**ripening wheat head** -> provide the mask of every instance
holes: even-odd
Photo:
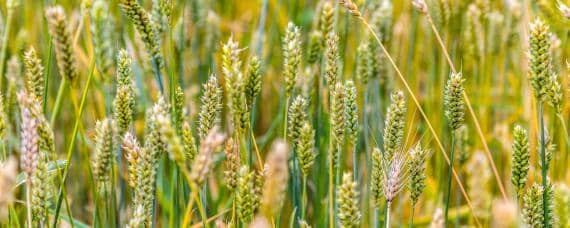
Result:
[[[53,40],[58,68],[60,76],[71,82],[77,77],[75,58],[72,41],[72,37],[68,26],[69,22],[65,14],[64,9],[60,6],[53,6],[46,9],[46,16],[48,23],[49,30]]]

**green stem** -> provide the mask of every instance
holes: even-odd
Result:
[[[72,135],[71,136],[71,140],[69,144],[66,158],[66,162],[63,174],[62,180],[56,205],[56,208],[54,217],[54,221],[52,227],[57,227],[58,217],[59,219],[59,214],[62,202],[64,197],[63,193],[65,188],[65,183],[67,179],[69,168],[71,161],[72,153],[74,148],[76,137],[81,120],[84,108],[88,90],[90,86],[94,71],[95,62],[95,58],[92,58],[90,65],[90,69],[88,77],[82,95],[79,111],[77,114]]]
[[[451,138],[450,163],[447,181],[448,181],[447,190],[447,194],[445,204],[445,209],[444,216],[446,225],[447,225],[449,208],[450,204],[451,188],[452,179],[453,167],[454,157],[455,137],[455,130],[452,130],[451,134]]]
[[[27,221],[28,227],[33,227],[32,224],[32,216],[31,197],[31,179],[28,175],[26,182],[26,202],[27,210],[26,208],[27,214]]]
[[[50,120],[50,126],[54,127],[55,121],[57,118],[57,116],[61,108],[61,104],[63,99],[63,95],[66,87],[67,82],[68,81],[64,78],[63,77],[60,83],[56,99]]]
[[[5,63],[8,44],[8,38],[11,31],[11,27],[13,15],[13,8],[8,8],[7,16],[6,21],[6,25],[2,39],[2,44],[0,52],[0,89],[3,88],[4,80]]]
[[[548,165],[546,159],[546,146],[545,137],[544,114],[544,103],[541,101],[539,104],[539,114],[538,119],[539,117],[540,131],[540,139],[541,151],[540,155],[541,161],[542,166],[541,167],[542,182],[543,192],[543,203],[544,223],[544,227],[549,227],[548,209],[547,199],[548,195],[547,188],[547,177]]]
[[[289,100],[289,96],[287,96],[286,99],[285,107],[284,112],[284,117],[283,122],[284,120],[283,127],[283,138],[285,141],[286,143],[287,139],[287,128],[288,116]]]
[[[335,220],[334,219],[334,170],[333,165],[334,167],[334,160],[333,156],[334,149],[332,149],[332,143],[329,143],[330,152],[329,153],[329,227],[332,228],[334,227]],[[331,138],[328,140],[332,142]]]
[[[385,216],[386,214],[385,219],[385,228],[389,228],[390,226],[390,212],[391,204],[392,203],[388,202],[387,203],[386,211]]]
[[[302,197],[301,214],[301,219],[304,220],[305,220],[306,211],[307,203],[307,176],[305,175],[303,175],[302,180]]]

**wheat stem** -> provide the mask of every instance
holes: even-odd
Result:
[[[64,197],[65,185],[68,175],[69,168],[71,161],[72,153],[74,149],[76,137],[79,127],[85,104],[86,99],[87,97],[87,93],[89,89],[93,75],[95,66],[95,58],[92,58],[90,64],[88,77],[82,94],[81,101],[79,109],[78,114],[76,118],[72,134],[71,135],[71,140],[69,144],[67,153],[66,157],[66,161],[63,173],[62,182],[59,189],[59,193],[56,205],[56,208],[54,217],[54,221],[52,227],[57,227],[57,224],[62,201]],[[73,223],[70,224],[73,226]]]
[[[549,227],[548,220],[549,222],[548,213],[548,204],[546,203],[548,199],[548,191],[546,191],[548,186],[547,179],[548,165],[546,159],[546,148],[544,118],[544,102],[540,101],[539,106],[538,114],[540,129],[540,149],[541,171],[542,183],[543,193],[542,193],[544,220],[543,218],[544,223],[544,227]]]
[[[451,158],[450,168],[448,173],[447,184],[447,194],[445,202],[444,218],[447,226],[448,217],[448,214],[451,195],[452,175],[453,163],[454,159],[455,145],[455,130],[453,130],[451,134],[451,143],[450,160]]]
[[[62,78],[62,80],[59,86],[56,99],[53,110],[51,116],[50,121],[50,125],[53,128],[58,115],[61,108],[61,104],[63,99],[63,95],[67,84],[67,80],[64,78]]]

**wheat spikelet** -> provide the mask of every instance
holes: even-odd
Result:
[[[301,52],[301,44],[300,35],[301,37],[300,29],[291,22],[288,25],[283,42],[284,73],[286,97],[290,96],[296,84],[297,77],[301,60],[302,53]]]

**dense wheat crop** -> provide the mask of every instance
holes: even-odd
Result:
[[[356,227],[570,227],[570,104],[570,0],[535,0],[0,0],[0,227]]]

